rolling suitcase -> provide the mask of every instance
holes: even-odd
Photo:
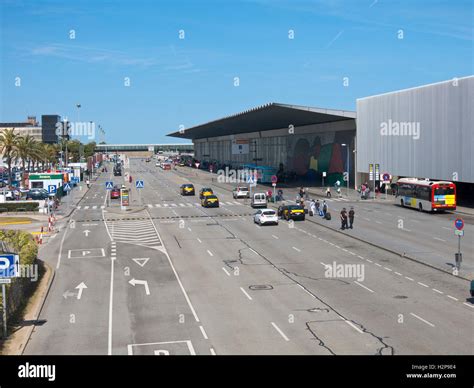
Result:
[[[328,211],[326,214],[326,218],[325,216],[326,220],[331,220],[331,215]]]

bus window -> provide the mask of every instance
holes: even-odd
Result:
[[[438,196],[441,195],[455,195],[454,188],[446,186],[443,187],[440,187],[435,189],[434,195]]]

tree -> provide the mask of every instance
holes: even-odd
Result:
[[[0,135],[0,152],[2,153],[3,157],[6,161],[8,168],[8,184],[11,185],[11,171],[12,163],[16,161],[18,157],[18,147],[17,149],[18,136],[13,129],[5,129]]]

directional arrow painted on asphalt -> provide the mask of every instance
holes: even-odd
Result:
[[[144,267],[149,260],[151,258],[133,258],[132,260],[142,267]]]
[[[64,300],[65,299],[67,299],[69,297],[76,296],[76,294],[67,290],[67,291],[63,293]]]
[[[87,238],[90,232],[90,230],[84,230],[83,233],[84,233]]]
[[[91,252],[92,251],[82,251],[82,255],[85,256],[89,255]]]
[[[74,287],[79,290],[77,295],[77,299],[80,300],[82,295],[83,289],[85,289],[88,287],[83,283],[85,282],[81,282],[78,286]]]
[[[150,295],[150,293],[147,281],[143,280],[137,280],[133,278],[128,282],[135,287],[135,285],[139,284],[140,285],[144,285],[145,287],[145,289],[146,295]]]

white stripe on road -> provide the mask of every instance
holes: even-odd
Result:
[[[250,248],[248,249],[254,253],[254,254],[258,255],[258,254],[254,249]]]
[[[189,232],[191,232],[191,228],[189,227],[187,228]]]
[[[432,290],[440,294],[445,294],[443,292],[433,288]]]
[[[367,287],[363,285],[356,281],[354,281],[354,283],[367,290],[372,293],[374,293],[374,291]]]
[[[470,304],[466,303],[468,302],[463,302],[463,304],[471,308],[474,308],[474,305]]]
[[[444,226],[442,228],[450,231],[453,229],[446,227],[444,227]]]
[[[398,272],[393,272],[397,275],[400,276],[402,276],[402,274]]]
[[[274,235],[271,236],[275,239],[279,239],[280,238]]]
[[[417,282],[418,284],[424,287],[427,287],[428,289],[429,286],[423,283],[419,282]]]
[[[435,327],[435,325],[428,321],[424,319],[413,313],[410,313],[410,315],[411,315],[423,322],[431,326],[431,327]]]
[[[449,295],[447,295],[447,297],[453,300],[458,301],[458,299]]]
[[[366,259],[368,262],[373,263],[373,261],[369,259]]]
[[[301,252],[301,250],[293,246],[292,248],[297,251],[300,252]]]
[[[309,295],[313,298],[314,298],[316,297],[307,290],[300,284],[298,284],[299,287]]]
[[[203,243],[202,242],[198,237],[197,240],[199,243]]]
[[[252,298],[241,286],[240,289],[245,295],[249,300],[252,300]]]
[[[363,334],[363,331],[352,323],[352,322],[341,317],[344,321],[360,333]]]
[[[377,263],[375,263],[376,266],[381,267],[383,266]]]
[[[288,337],[284,334],[280,328],[273,322],[271,322],[272,325],[275,329],[285,340],[285,341],[289,341]]]
[[[387,271],[391,271],[393,270],[387,267],[384,267],[384,269],[386,269]]]
[[[230,274],[227,270],[226,268],[222,267],[223,271],[228,275],[226,276],[230,276]]]
[[[405,278],[411,281],[413,281],[415,280],[406,276],[405,277]]]
[[[213,256],[213,253],[209,250],[207,250],[207,253],[211,256]]]
[[[210,348],[211,355],[214,355],[215,357],[216,353],[215,350],[212,348]]]
[[[208,337],[202,325],[199,326],[199,327],[204,338],[205,339],[206,339],[207,341]]]
[[[434,237],[432,238],[434,239],[442,242],[446,242],[446,240],[440,239],[442,238]]]

